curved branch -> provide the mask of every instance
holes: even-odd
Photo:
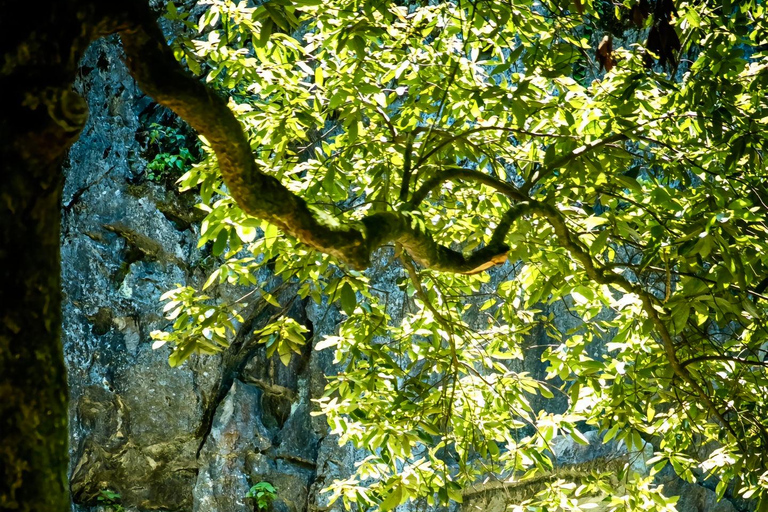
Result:
[[[479,171],[457,167],[446,170],[425,181],[412,197],[410,203],[412,207],[416,207],[426,198],[430,191],[434,189],[444,182],[455,179],[468,179],[486,184],[501,193],[514,200],[521,201],[526,200],[531,189],[534,185],[571,161],[602,147],[629,138],[621,132],[579,147],[557,159],[544,169],[521,189],[492,177]],[[436,150],[457,139],[483,129],[509,131],[517,130],[497,127],[483,127],[465,132],[446,139],[426,156],[431,156]],[[421,159],[414,165],[416,169],[425,159]],[[542,134],[540,136],[552,136]]]
[[[694,357],[680,363],[684,367],[690,364],[706,361],[720,361],[733,362],[750,366],[761,366],[768,367],[768,361],[759,361],[727,356],[712,355]]]
[[[496,126],[480,126],[464,130],[466,131],[456,134],[448,134],[446,138],[429,151],[427,154],[420,157],[414,166],[414,169],[418,168],[432,156],[438,152],[439,150],[455,141],[474,133],[485,131],[495,131],[506,132],[534,137],[551,138],[567,138],[567,135],[532,132],[527,130],[510,127]]]
[[[576,158],[590,153],[595,150],[607,145],[620,141],[626,140],[630,137],[622,133],[618,133],[601,139],[598,139],[582,146],[564,155],[553,162],[542,170],[523,186],[521,192],[527,195],[536,183],[549,176],[557,170]]]
[[[130,4],[129,21],[118,30],[126,53],[129,70],[142,89],[160,103],[172,109],[208,140],[216,154],[224,181],[231,195],[246,214],[268,221],[312,248],[333,256],[355,268],[361,269],[369,266],[371,252],[387,243],[398,242],[422,265],[436,270],[466,274],[479,272],[504,261],[509,248],[499,237],[494,237],[495,242],[466,256],[460,252],[438,244],[426,228],[416,226],[406,214],[397,212],[379,212],[368,216],[357,226],[332,226],[318,220],[302,198],[294,194],[275,178],[263,173],[254,161],[246,134],[224,99],[185,72],[173,55],[147,6],[137,1]]]
[[[596,266],[588,252],[582,245],[571,233],[562,214],[551,206],[540,202],[533,202],[530,207],[532,212],[537,214],[546,219],[553,228],[556,236],[562,247],[568,251],[572,257],[581,263],[588,277],[599,284],[612,284],[622,289],[626,292],[635,294],[640,298],[643,308],[656,329],[661,339],[661,344],[671,368],[676,375],[690,386],[710,411],[737,441],[743,450],[743,443],[738,441],[738,437],[733,427],[725,418],[723,414],[701,386],[693,377],[677,356],[673,338],[666,325],[659,316],[653,297],[639,286],[616,274],[608,274],[601,268]]]
[[[141,88],[158,102],[172,109],[209,141],[217,156],[223,178],[233,198],[247,214],[269,221],[307,244],[340,258],[357,267],[365,266],[368,261],[368,252],[361,233],[348,230],[338,230],[320,223],[315,219],[304,200],[292,193],[276,179],[261,172],[254,161],[248,140],[241,126],[221,97],[185,72],[175,59],[147,9],[137,13],[132,26],[120,31],[129,69]]]
[[[413,258],[422,266],[440,271],[467,274],[474,274],[506,261],[509,246],[502,242],[504,237],[493,236],[492,242],[466,256],[461,252],[438,244],[423,225],[403,214],[395,212],[379,212],[364,218],[362,222],[365,228],[366,239],[370,247],[376,248],[388,243],[396,242],[402,245]]]
[[[436,270],[467,274],[474,274],[506,261],[509,247],[504,241],[514,221],[532,211],[532,204],[525,202],[513,206],[503,215],[493,233],[490,242],[484,247],[475,251],[466,257],[462,253],[437,244],[425,229],[401,214],[386,212],[374,214],[363,220],[372,244],[378,247],[389,242],[396,242],[405,247],[414,260],[426,267]]]
[[[458,179],[463,179],[470,180],[482,183],[494,189],[513,200],[520,201],[524,201],[527,197],[514,186],[477,170],[456,167],[452,167],[439,173],[425,181],[413,195],[409,204],[413,208],[417,207],[428,195],[432,191],[443,183],[447,181]]]

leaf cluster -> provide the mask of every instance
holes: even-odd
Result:
[[[191,69],[228,94],[230,107],[247,131],[256,164],[303,200],[327,226],[367,223],[375,212],[397,212],[417,232],[464,254],[500,241],[508,245],[507,263],[486,274],[462,275],[422,268],[397,246],[376,253],[387,272],[357,272],[281,233],[275,225],[247,216],[230,195],[211,150],[179,180],[184,189],[199,187],[204,212],[200,242],[223,260],[203,286],[248,286],[251,294],[279,311],[257,334],[286,365],[305,342],[303,327],[287,317],[267,274],[295,286],[299,298],[342,311],[337,333],[314,341],[315,350],[332,349],[340,369],[316,403],[338,438],[370,453],[351,476],[330,486],[335,500],[388,510],[417,497],[432,503],[461,502],[472,485],[492,476],[508,482],[542,482],[542,489],[521,504],[534,510],[589,508],[596,499],[612,510],[670,510],[674,500],[661,497],[651,478],[668,464],[687,481],[716,481],[717,493],[764,499],[768,490],[767,375],[768,192],[764,186],[768,101],[768,26],[762,2],[677,1],[675,18],[665,21],[680,43],[664,50],[689,59],[676,77],[645,67],[646,48],[612,46],[612,71],[602,76],[581,26],[597,23],[601,10],[586,0],[578,12],[570,1],[448,2],[273,1],[257,6],[212,0],[190,35],[174,42]],[[166,295],[173,331],[153,335],[175,344],[173,363],[224,347],[237,330],[238,305],[225,305],[188,287]],[[580,444],[602,442],[624,447],[624,456],[613,466],[561,478],[556,447],[567,437]],[[545,364],[543,372],[530,367],[530,353]],[[638,470],[636,460],[649,463],[649,476]]]
[[[197,154],[199,150],[194,144],[190,144],[187,137],[177,128],[163,126],[157,123],[151,123],[149,131],[149,143],[156,152],[146,167],[146,178],[151,181],[158,182],[164,182],[169,179],[175,180],[191,168],[192,164],[199,160]]]
[[[270,482],[259,482],[250,488],[245,497],[253,499],[257,510],[260,511],[264,511],[268,510],[271,504],[277,496],[277,492]]]

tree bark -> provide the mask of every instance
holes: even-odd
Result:
[[[43,511],[68,509],[66,474],[67,466],[67,385],[60,337],[61,303],[59,240],[61,183],[59,167],[64,151],[56,127],[42,119],[37,132],[46,136],[36,138],[30,133],[26,141],[17,139],[14,147],[9,147],[9,131],[24,121],[10,116],[4,119],[0,147],[2,166],[0,178],[0,337],[0,492],[0,510]]]
[[[60,306],[59,217],[60,185],[56,177],[59,166],[35,167],[23,159],[10,159],[6,151],[2,151],[2,179],[0,183],[0,277],[2,284],[0,294],[0,401],[0,510],[66,510],[68,506],[66,477],[67,463],[67,388],[60,338]]]
[[[61,310],[60,261],[60,203],[62,184],[60,165],[66,151],[79,134],[86,118],[85,103],[70,88],[79,54],[88,43],[89,34],[83,32],[84,22],[76,18],[79,12],[66,2],[44,2],[36,4],[34,13],[23,2],[0,2],[0,50],[3,58],[0,70],[0,88],[3,92],[2,116],[0,120],[0,510],[63,512],[69,510],[67,474],[67,383],[60,337]]]

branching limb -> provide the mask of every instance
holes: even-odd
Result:
[[[554,207],[536,201],[531,207],[532,211],[547,220],[553,228],[560,244],[581,264],[589,278],[598,283],[614,285],[628,293],[636,294],[641,300],[643,308],[655,327],[661,339],[661,344],[667,359],[674,373],[689,385],[710,411],[735,439],[739,439],[731,424],[725,418],[723,414],[698,382],[693,378],[688,370],[679,360],[677,356],[672,336],[666,325],[659,316],[655,299],[638,285],[630,282],[618,274],[609,274],[595,264],[588,252],[572,234],[566,224],[564,217]],[[745,448],[740,441],[740,447]]]
[[[367,268],[372,252],[386,243],[399,242],[421,265],[441,271],[461,273],[476,273],[506,260],[507,246],[501,242],[480,249],[466,257],[461,253],[438,244],[427,230],[413,227],[405,214],[397,212],[381,212],[370,215],[358,226],[333,226],[319,221],[302,198],[294,194],[275,178],[262,172],[254,161],[246,134],[224,100],[186,72],[175,59],[154,19],[152,12],[140,0],[132,3],[127,22],[119,31],[126,52],[128,67],[142,89],[160,103],[172,109],[208,140],[216,154],[224,181],[237,204],[249,215],[266,220],[315,249],[333,256],[355,268]]]
[[[248,140],[241,126],[222,98],[184,71],[174,57],[147,7],[140,9],[136,1],[136,11],[131,25],[120,32],[126,54],[128,67],[142,89],[160,103],[172,109],[208,140],[216,153],[223,178],[234,199],[247,214],[269,221],[309,245],[346,261],[356,267],[365,267],[368,261],[368,252],[362,233],[351,230],[335,229],[317,221],[303,199],[292,193],[275,178],[261,172],[254,161]]]
[[[444,182],[453,180],[462,179],[474,181],[482,183],[492,188],[511,199],[518,201],[524,201],[527,197],[514,186],[501,180],[477,170],[456,167],[452,167],[446,170],[441,171],[431,178],[425,181],[413,195],[410,202],[410,207],[415,208],[428,196],[431,191],[440,186]]]
[[[411,261],[406,257],[400,256],[400,260],[407,272],[413,284],[416,296],[422,301],[427,309],[431,311],[436,320],[446,329],[446,332],[452,332],[452,327],[449,321],[434,307],[424,290],[421,280],[415,267]]]
[[[623,262],[613,262],[604,264],[608,267],[615,268],[626,268],[631,269],[637,272],[644,269],[660,273],[666,273],[668,269],[652,265],[641,266],[641,265]],[[688,272],[677,270],[669,270],[669,274],[676,276],[684,276],[694,278],[703,282],[711,284],[717,284],[717,281],[700,275],[693,272]],[[739,293],[745,293],[755,298],[768,301],[768,296],[748,288],[744,289],[735,284],[728,284],[729,289]]]
[[[409,254],[422,266],[440,271],[467,274],[472,274],[480,272],[497,264],[503,263],[506,259],[509,248],[499,237],[494,237],[495,243],[491,243],[465,257],[461,252],[438,244],[426,229],[413,222],[406,216],[400,213],[392,212],[378,212],[363,219],[364,231],[366,235],[366,240],[370,247],[375,248],[385,244],[395,242],[400,243]]]
[[[493,233],[490,242],[484,247],[475,251],[468,256],[464,256],[461,252],[450,249],[435,242],[430,234],[401,214],[390,212],[383,212],[371,215],[363,220],[371,244],[377,247],[393,242],[401,244],[419,265],[435,270],[467,274],[474,274],[506,261],[509,246],[504,242],[514,221],[531,211],[531,203],[521,203],[512,207],[503,215]]]
[[[512,221],[524,211],[533,211],[545,218],[552,225],[561,244],[580,262],[591,279],[604,284],[613,284],[640,297],[647,313],[659,332],[665,352],[674,372],[691,386],[715,416],[735,435],[732,428],[706,393],[678,360],[671,335],[659,317],[652,297],[638,286],[614,274],[608,274],[596,266],[588,253],[571,234],[559,212],[550,206],[538,202],[524,203],[510,210],[501,222],[490,244],[465,257],[462,253],[438,244],[427,230],[414,225],[406,215],[398,212],[379,212],[364,218],[361,229],[330,226],[318,221],[303,199],[291,192],[274,177],[264,174],[256,165],[245,132],[223,99],[185,72],[175,59],[149,9],[141,2],[133,2],[129,23],[120,30],[131,73],[145,92],[176,112],[208,140],[216,153],[224,180],[234,199],[247,214],[269,221],[311,247],[334,256],[356,268],[368,267],[371,252],[385,243],[398,242],[422,265],[437,270],[461,273],[476,273],[505,260],[509,248],[503,242]],[[434,188],[447,179],[463,177],[483,182],[519,201],[535,183],[582,154],[627,138],[622,134],[617,134],[591,143],[563,156],[529,182],[521,191],[482,173],[465,169],[449,170],[424,184],[414,197],[413,203],[418,204]]]
[[[596,150],[619,141],[627,140],[628,136],[622,133],[619,133],[600,139],[594,141],[588,144],[581,146],[557,159],[545,168],[536,174],[522,187],[521,192],[527,196],[535,184],[539,182],[578,157],[586,155]]]
[[[408,195],[410,184],[410,180],[412,169],[411,165],[412,163],[412,155],[413,141],[416,133],[412,133],[408,135],[403,156],[404,161],[403,170],[403,175],[400,193],[399,196],[400,201],[405,202],[408,200]]]
[[[699,362],[708,361],[724,361],[733,362],[750,366],[761,366],[768,367],[768,361],[759,361],[721,355],[706,355],[691,358],[681,363],[683,367]]]
[[[515,135],[523,135],[531,137],[548,138],[569,138],[572,136],[557,134],[553,134],[537,132],[512,127],[498,126],[478,126],[457,134],[453,134],[442,130],[432,130],[436,133],[440,133],[445,138],[431,149],[428,153],[420,157],[413,168],[418,168],[423,164],[432,156],[442,149],[458,140],[467,138],[471,134],[488,131],[504,132],[511,133]]]

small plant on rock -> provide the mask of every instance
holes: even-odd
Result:
[[[260,512],[268,510],[272,502],[273,502],[277,495],[275,488],[268,482],[259,482],[251,487],[245,497],[252,499],[255,505],[255,510]]]
[[[124,512],[124,508],[121,504],[121,495],[118,493],[108,489],[103,489],[105,490],[101,490],[99,495],[97,498],[97,502],[101,505],[106,507],[113,512]]]
[[[146,178],[151,181],[159,183],[168,180],[174,180],[189,170],[194,163],[199,160],[197,143],[191,140],[178,128],[171,126],[163,126],[157,123],[152,123],[149,132],[149,140],[152,150],[156,152],[152,160],[147,163],[146,170]]]

